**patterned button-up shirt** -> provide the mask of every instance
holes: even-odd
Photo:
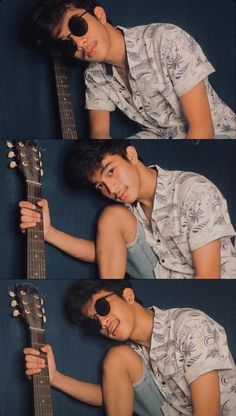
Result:
[[[214,69],[203,53],[201,48],[193,38],[183,30],[171,24],[152,24],[131,28],[120,28],[124,33],[129,71],[129,81],[131,93],[127,88],[118,73],[115,67],[112,67],[112,74],[108,74],[107,67],[104,63],[91,63],[85,73],[86,93],[86,108],[92,110],[99,110],[114,111],[116,106],[131,119],[138,123],[143,131],[136,134],[141,138],[186,138],[187,126],[178,99],[204,79],[216,135],[236,138],[236,116],[228,106],[220,100],[208,81],[208,75],[212,73]]]
[[[236,412],[236,368],[232,357],[228,347],[226,335],[223,327],[201,311],[188,308],[161,310],[153,306],[155,314],[150,351],[148,352],[146,348],[134,343],[129,344],[143,359],[153,375],[155,383],[165,398],[165,402],[162,408],[164,416],[178,416],[183,415],[190,416],[193,414],[190,390],[190,384],[202,375],[208,372],[216,370],[218,371],[220,389],[221,405],[221,416],[235,416]]]
[[[147,242],[159,258],[154,271],[156,278],[170,279],[177,278],[193,278],[195,273],[192,256],[193,251],[217,239],[221,239],[221,278],[236,278],[236,252],[230,237],[236,235],[229,217],[226,201],[215,185],[203,176],[190,172],[164,170],[156,165],[158,173],[156,190],[154,198],[151,220],[149,224],[139,201],[136,205],[125,204],[143,226]]]

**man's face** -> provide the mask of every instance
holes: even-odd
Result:
[[[102,161],[101,166],[90,179],[91,182],[99,192],[108,198],[123,203],[133,203],[138,199],[140,190],[140,175],[137,166],[136,159],[134,160],[130,154],[128,147],[127,152],[128,161],[118,155],[106,155]]]
[[[68,25],[70,20],[74,16],[81,16],[85,11],[84,9],[80,9],[71,7],[66,10],[60,26],[59,33],[57,30],[55,34],[57,39],[62,40],[67,40],[72,39],[77,46],[77,50],[75,56],[79,60],[91,62],[102,62],[107,60],[108,58],[110,47],[110,38],[107,29],[106,16],[104,10],[100,7],[96,7],[94,10],[95,17],[89,13],[85,13],[82,18],[85,19],[88,25],[88,31],[82,36],[76,36],[71,33]]]
[[[94,319],[98,320],[101,326],[100,334],[108,338],[121,341],[125,341],[131,338],[134,330],[134,324],[135,324],[133,303],[134,295],[132,289],[126,288],[123,292],[123,299],[116,294],[110,294],[113,292],[108,292],[103,290],[98,293],[93,295],[91,300],[83,307],[82,312],[86,318]],[[104,316],[101,315],[96,311],[95,304],[97,300],[102,299],[100,298],[106,299],[105,301],[109,302],[110,311]]]

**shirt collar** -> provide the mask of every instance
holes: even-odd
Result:
[[[132,68],[136,66],[138,61],[139,63],[140,61],[140,57],[143,53],[142,52],[143,46],[141,40],[142,42],[140,27],[136,28],[135,36],[134,37],[134,32],[135,28],[134,27],[130,28],[126,28],[122,26],[117,26],[116,28],[122,31],[124,36],[125,41],[126,49],[128,64],[130,72],[132,71]]]
[[[167,203],[167,198],[170,175],[171,175],[171,171],[165,170],[160,167],[161,166],[155,165],[151,165],[148,167],[156,169],[158,173],[157,179],[157,183],[154,196],[152,215],[152,219],[155,221],[159,210],[165,208]],[[128,206],[132,208],[132,210],[137,210],[140,215],[141,219],[143,217],[142,213],[144,212],[140,203],[136,201],[134,204],[125,204]]]

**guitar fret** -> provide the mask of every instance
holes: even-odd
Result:
[[[53,60],[54,66],[54,71],[56,83],[56,87],[58,100],[58,104],[61,122],[62,137],[65,139],[78,139],[77,129],[74,117],[74,113],[71,101],[69,84],[68,82],[67,69],[61,58],[55,55]]]
[[[46,367],[42,369],[41,374],[35,374],[33,377],[34,402],[34,407],[35,409],[34,416],[53,416],[53,412],[51,392],[50,382],[47,361],[47,357],[45,353],[41,352],[40,357],[46,359]],[[31,328],[30,332],[31,334],[31,346],[36,349],[40,349],[41,346],[45,344],[45,339],[44,332],[39,331]]]
[[[45,251],[44,233],[43,226],[43,221],[37,224],[35,228],[27,230],[27,278],[36,279],[46,279]],[[36,204],[39,199],[41,199],[41,187],[31,183],[27,183],[27,199],[32,203]],[[37,207],[36,211],[42,214],[42,211],[40,207]]]

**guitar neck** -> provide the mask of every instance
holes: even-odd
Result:
[[[43,227],[43,220],[33,228],[27,229],[27,279],[46,279],[45,251],[44,232]],[[32,203],[36,205],[41,198],[41,185],[42,184],[28,181],[27,184],[27,200]],[[42,210],[37,206],[37,211],[41,213],[42,217]]]
[[[70,93],[68,77],[67,73],[67,69],[61,57],[55,56],[53,58],[55,79],[56,81],[56,86],[61,125],[62,137],[64,139],[78,139],[77,129],[76,126],[73,108],[72,105]]]
[[[47,355],[41,352],[40,356],[46,360],[46,367],[42,369],[40,373],[33,376],[34,405],[34,416],[53,416],[53,409],[51,391],[49,375],[48,367],[47,362]],[[32,348],[39,350],[45,343],[44,330],[30,328],[31,340],[31,344]]]

